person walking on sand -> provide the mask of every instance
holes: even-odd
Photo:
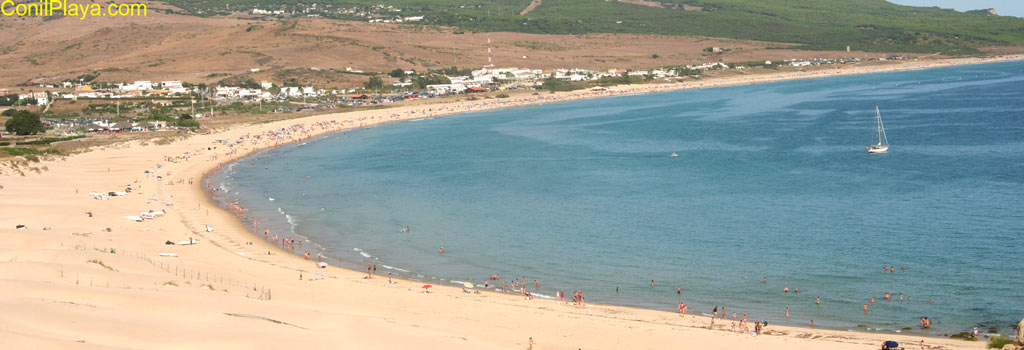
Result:
[[[678,302],[678,310],[681,315],[684,314],[683,310],[684,304],[680,302],[679,304]]]

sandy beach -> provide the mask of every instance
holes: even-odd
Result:
[[[877,349],[883,340],[896,340],[909,349],[944,349],[983,349],[985,343],[899,334],[884,334],[769,325],[761,336],[731,331],[731,319],[719,320],[711,330],[709,317],[692,315],[711,310],[690,310],[691,315],[588,303],[584,307],[496,292],[466,293],[459,287],[436,285],[423,294],[423,282],[396,279],[391,284],[385,272],[367,280],[365,272],[336,268],[338,261],[327,261],[327,269],[268,242],[244,226],[231,211],[213,206],[203,188],[203,177],[227,162],[266,148],[308,140],[317,135],[402,120],[576,99],[853,74],[861,74],[1024,59],[1022,55],[985,59],[951,59],[731,77],[684,83],[611,87],[606,90],[533,95],[519,92],[510,98],[413,105],[307,117],[196,134],[184,140],[162,145],[140,142],[120,144],[37,164],[39,173],[23,167],[0,176],[0,236],[0,287],[7,292],[0,295],[0,348],[16,349],[69,348],[278,348],[311,346],[350,349],[410,348],[509,349],[532,349],[644,349],[690,347],[708,349]],[[124,217],[154,216],[139,222]],[[127,192],[119,197],[108,192]]]

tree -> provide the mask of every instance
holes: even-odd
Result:
[[[544,80],[542,86],[543,89],[552,91],[568,91],[572,90],[572,86],[565,82],[556,78],[550,77]]]
[[[165,106],[157,105],[150,108],[148,118],[155,120],[170,120],[172,111],[171,109]]]
[[[176,126],[183,127],[187,127],[192,129],[196,129],[200,127],[200,123],[191,117],[193,116],[185,115],[181,115],[176,123]]]
[[[375,76],[370,78],[368,82],[364,83],[364,87],[367,89],[379,90],[383,88],[384,84],[383,79],[379,77]]]
[[[19,98],[17,94],[10,94],[8,95],[0,96],[0,106],[11,106],[15,104],[18,100]]]
[[[396,68],[388,74],[390,76],[396,78],[400,78],[405,76],[405,71],[399,68]]]
[[[40,119],[38,114],[27,111],[18,111],[13,114],[12,118],[5,123],[6,131],[14,133],[18,135],[27,135],[36,134],[44,131],[45,129]]]
[[[412,81],[414,89],[424,89],[428,85],[446,84],[450,84],[451,80],[447,77],[443,75],[435,74],[427,74],[426,76],[414,78]]]

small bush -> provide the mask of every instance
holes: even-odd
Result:
[[[1002,349],[1005,345],[1009,344],[1013,344],[1013,341],[1009,338],[1004,336],[1000,336],[991,339],[988,343],[987,347],[989,348]]]
[[[54,137],[42,138],[38,140],[32,141],[23,142],[19,142],[19,145],[41,145],[50,144],[56,142],[66,141],[73,140],[86,137],[85,135],[76,135],[78,136],[60,137]]]
[[[89,263],[94,263],[99,265],[111,271],[115,271],[116,272],[117,270],[108,265],[107,265],[101,260],[96,259],[92,259],[87,261]]]
[[[3,148],[2,151],[7,153],[13,156],[22,156],[35,154],[39,154],[40,152],[32,148],[14,147],[9,148]]]

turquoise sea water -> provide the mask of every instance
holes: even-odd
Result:
[[[1024,314],[1024,280],[1020,279],[1024,229],[1024,62],[1003,63],[616,97],[499,110],[400,123],[324,136],[307,143],[266,151],[233,164],[213,179],[225,189],[219,200],[238,200],[249,209],[247,221],[259,219],[282,237],[296,233],[309,241],[297,251],[319,253],[358,269],[376,263],[380,272],[442,284],[468,280],[480,284],[491,274],[500,273],[504,282],[521,276],[542,283],[536,294],[554,296],[557,289],[585,291],[588,301],[675,311],[678,301],[689,305],[690,313],[709,313],[715,305],[773,324],[815,325],[843,329],[919,332],[936,336],[992,326],[1005,334]],[[868,155],[863,148],[874,142],[874,105],[881,109],[891,145],[889,154]],[[918,330],[918,318],[926,316],[938,322],[931,330]],[[861,308],[872,296],[876,300],[866,315]],[[883,273],[884,265],[907,268]],[[882,299],[885,292],[894,293],[893,302]],[[899,302],[898,292],[914,300]],[[801,293],[782,293],[786,286]]]

